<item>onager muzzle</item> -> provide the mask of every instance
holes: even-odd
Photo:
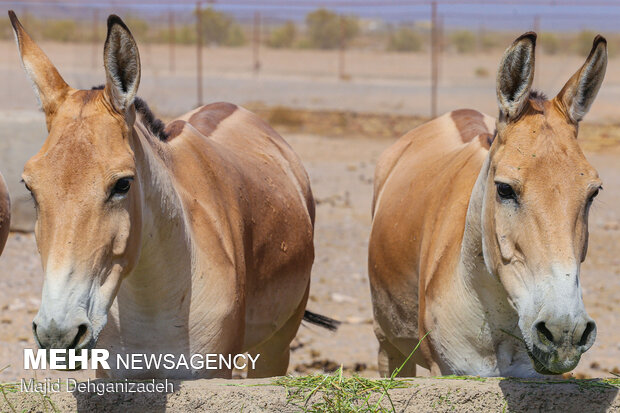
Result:
[[[578,318],[567,315],[557,318],[538,319],[532,326],[532,338],[533,344],[532,353],[537,371],[544,373],[561,373],[570,371],[576,367],[580,359],[581,354],[588,350],[593,344],[596,338],[596,323],[584,312]],[[543,364],[536,363],[538,361]]]

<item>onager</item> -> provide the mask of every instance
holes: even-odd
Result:
[[[7,240],[10,228],[10,199],[9,195],[8,188],[2,174],[0,174],[0,256],[2,253]]]
[[[44,272],[42,303],[32,325],[36,343],[43,349],[108,349],[111,356],[135,353],[184,355],[188,360],[191,354],[260,354],[255,370],[248,370],[249,378],[286,374],[290,345],[304,316],[314,255],[313,236],[315,205],[307,174],[295,152],[275,131],[253,113],[229,103],[214,103],[197,109],[164,126],[136,95],[141,75],[138,46],[120,17],[110,15],[104,49],[105,87],[81,91],[68,86],[52,63],[25,31],[13,12],[9,12],[23,65],[44,110],[49,134],[40,151],[26,163],[22,177],[36,204],[37,216],[35,234]],[[231,369],[130,370],[118,367],[96,373],[101,377],[126,378],[178,378],[231,377]]]
[[[414,376],[417,364],[429,369],[433,375],[462,374],[489,376],[532,376],[563,373],[572,370],[596,339],[596,324],[585,311],[580,282],[580,265],[586,257],[589,209],[602,184],[595,169],[588,163],[577,142],[578,126],[594,100],[604,77],[607,61],[606,40],[598,35],[583,66],[573,75],[556,97],[550,100],[531,89],[534,73],[536,35],[528,32],[517,39],[504,53],[497,76],[498,120],[469,109],[452,111],[407,133],[383,153],[376,167],[372,227],[369,249],[369,275],[372,294],[376,335],[380,344],[379,363],[381,373],[387,375],[402,364],[421,339],[428,334],[400,374]]]

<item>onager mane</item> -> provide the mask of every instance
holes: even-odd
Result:
[[[161,141],[166,143],[169,139],[169,134],[165,130],[165,125],[163,121],[156,117],[144,99],[136,96],[134,100],[135,111],[141,115],[143,123],[152,134],[157,137]],[[91,88],[91,90],[103,90],[105,86],[103,85],[99,85]]]
[[[537,90],[532,90],[529,95],[529,99],[532,100],[539,102],[543,102],[547,100],[548,100],[548,98],[544,92]]]

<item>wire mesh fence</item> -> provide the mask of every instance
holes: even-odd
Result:
[[[213,100],[231,100],[236,103],[261,102],[265,104],[360,111],[394,112],[430,116],[458,107],[480,103],[482,110],[493,110],[495,67],[504,48],[523,31],[533,30],[539,33],[539,54],[549,63],[536,83],[557,90],[588,52],[595,34],[601,32],[608,37],[611,58],[615,56],[620,37],[615,31],[620,11],[619,4],[611,1],[516,1],[454,0],[438,1],[400,0],[385,1],[349,0],[254,1],[250,0],[212,1],[166,1],[132,0],[126,1],[27,0],[0,2],[6,10],[14,9],[29,32],[64,70],[66,79],[81,88],[102,82],[102,50],[106,32],[105,19],[111,13],[120,15],[131,29],[140,46],[144,73],[141,92],[154,106],[171,115]],[[10,51],[12,34],[7,18],[0,23],[0,38],[7,59],[3,71],[14,69],[16,53]],[[8,93],[17,95],[24,84],[11,74]],[[29,106],[25,98],[9,100],[14,107]],[[600,110],[601,117],[611,117],[612,110]]]

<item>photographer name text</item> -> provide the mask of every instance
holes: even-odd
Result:
[[[108,382],[87,380],[81,382],[69,377],[64,383],[59,379],[54,380],[47,378],[42,381],[38,381],[34,379],[22,379],[20,385],[21,392],[30,393],[39,393],[45,395],[63,392],[93,393],[101,396],[108,393],[172,393],[174,389],[173,383],[166,379],[159,381],[154,380],[138,381],[130,381],[126,379],[121,381]]]

